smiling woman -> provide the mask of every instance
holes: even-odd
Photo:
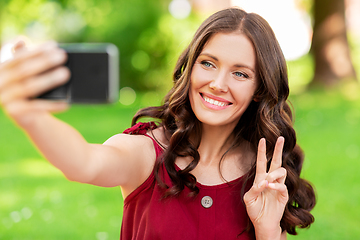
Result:
[[[314,220],[310,212],[316,202],[313,187],[307,181],[300,178],[303,156],[300,148],[296,143],[296,135],[292,125],[292,113],[287,101],[289,92],[285,60],[274,34],[265,20],[258,15],[235,8],[229,8],[213,14],[199,27],[192,41],[179,58],[173,76],[174,85],[161,106],[142,109],[133,116],[132,127],[111,137],[103,145],[87,143],[77,130],[52,116],[51,112],[65,111],[68,107],[66,103],[34,99],[38,94],[67,81],[70,74],[63,65],[66,61],[66,55],[52,42],[28,51],[22,42],[15,44],[15,58],[0,65],[0,101],[5,111],[28,135],[44,156],[70,180],[105,187],[120,186],[124,199],[124,208],[120,239],[199,239],[258,239],[286,239],[287,233],[296,234],[296,227],[308,227]],[[158,122],[136,122],[143,117],[149,117]],[[48,220],[52,213],[46,211],[43,216]]]
[[[245,35],[238,33],[226,34],[220,33],[213,36],[204,47],[194,64],[191,76],[191,85],[189,94],[189,98],[193,112],[199,121],[201,121],[204,127],[207,125],[224,125],[231,131],[234,129],[240,118],[254,97],[257,86],[257,82],[255,70],[256,66],[256,60],[254,47],[250,41]]]
[[[174,86],[165,98],[164,105],[140,110],[133,118],[133,125],[142,116],[151,116],[161,120],[160,126],[151,132],[160,145],[166,148],[162,156],[156,163],[154,175],[160,185],[159,195],[166,198],[192,196],[199,201],[208,194],[215,195],[211,202],[216,210],[224,213],[227,217],[221,220],[214,216],[218,220],[215,224],[203,227],[207,230],[205,236],[216,236],[216,226],[221,222],[227,222],[221,232],[224,239],[230,239],[241,232],[240,238],[249,239],[254,232],[257,239],[286,239],[286,232],[296,235],[296,227],[307,227],[314,221],[313,216],[308,212],[314,207],[315,201],[314,190],[308,182],[300,178],[303,156],[299,147],[296,143],[296,135],[292,125],[292,114],[287,99],[289,93],[286,64],[283,54],[273,32],[265,20],[256,14],[249,14],[239,9],[229,8],[214,14],[201,25],[190,44],[180,57],[174,72]],[[251,227],[243,222],[242,209],[226,209],[215,204],[239,206],[239,200],[235,197],[225,203],[223,198],[230,195],[215,191],[218,187],[230,186],[233,181],[241,182],[236,191],[244,200]],[[124,210],[124,216],[131,212],[131,204],[136,204],[148,198],[144,184],[140,188],[145,199],[138,194],[135,201],[132,196]],[[203,228],[201,216],[194,217],[199,224],[198,228]],[[179,226],[176,219],[166,221]],[[176,218],[181,219],[181,224],[187,220],[180,218],[178,213]],[[216,192],[211,193],[204,190],[205,185],[207,190]],[[123,232],[128,228],[123,224]],[[194,206],[183,206],[190,209]],[[233,213],[239,213],[232,218]],[[136,225],[141,223],[131,222]],[[267,162],[268,167],[263,166]]]

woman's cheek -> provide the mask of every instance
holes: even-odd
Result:
[[[213,80],[214,80],[214,71],[208,70],[203,69],[201,66],[196,66],[195,68],[194,66],[193,72],[191,76],[191,81],[192,83],[194,88],[198,88],[203,86],[209,83]]]

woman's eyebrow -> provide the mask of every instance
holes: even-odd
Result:
[[[246,68],[253,72],[254,74],[255,72],[255,70],[249,66],[244,64],[235,64],[234,67],[239,68]],[[202,53],[198,56],[200,56],[204,55],[209,57],[216,61],[219,61],[217,57],[213,56],[212,54],[206,53]]]
[[[238,68],[246,68],[253,72],[254,74],[255,72],[255,70],[250,67],[250,66],[242,64],[235,64],[234,66]]]
[[[202,53],[198,56],[200,56],[204,55],[209,57],[215,60],[215,61],[219,61],[217,60],[219,59],[211,54],[207,53]]]

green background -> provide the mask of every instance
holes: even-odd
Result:
[[[129,105],[117,104],[97,106],[74,106],[68,111],[57,116],[77,129],[90,143],[101,143],[111,136],[121,132],[128,127],[135,112],[142,107],[160,104],[162,98],[172,85],[171,75],[178,56],[186,45],[203,17],[194,15],[184,20],[176,20],[169,15],[167,8],[169,1],[119,0],[103,0],[100,5],[96,0],[56,1],[34,0],[2,0],[0,32],[10,36],[12,30],[35,37],[44,31],[47,37],[63,42],[105,41],[115,43],[120,49],[121,86],[133,87],[136,91],[136,101]],[[317,205],[313,211],[315,222],[310,229],[300,231],[297,237],[288,236],[289,239],[358,239],[360,235],[360,210],[358,206],[360,199],[360,176],[357,171],[360,167],[360,136],[359,132],[360,112],[360,91],[357,83],[342,84],[333,89],[319,89],[305,90],[306,84],[312,79],[313,65],[311,56],[307,55],[300,59],[288,63],[291,91],[290,99],[294,106],[295,126],[298,136],[298,141],[305,153],[305,161],[302,176],[312,182],[317,192]],[[120,188],[104,188],[67,181],[59,171],[46,162],[32,145],[24,133],[11,122],[0,109],[0,239],[95,239],[102,240],[119,238],[123,201]],[[359,40],[350,34],[353,61],[358,73],[360,72],[360,51]],[[79,25],[69,28],[63,24],[66,19],[73,19]]]

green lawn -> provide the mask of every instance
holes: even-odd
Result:
[[[358,170],[360,167],[360,102],[359,98],[360,96],[358,87],[349,85],[336,91],[318,92],[314,91],[293,98],[294,106],[296,110],[296,115],[295,124],[298,135],[299,144],[303,147],[306,155],[303,176],[308,179],[315,185],[318,197],[318,201],[313,213],[315,216],[315,223],[309,230],[301,231],[299,237],[293,239],[328,239],[359,239],[360,235],[360,210],[358,206],[360,202],[360,177]]]
[[[104,188],[66,181],[61,173],[45,161],[33,147],[22,132],[0,113],[0,125],[1,129],[0,146],[0,239],[97,239],[102,240],[119,238],[122,212],[122,196],[119,188]],[[72,107],[70,111],[59,116],[79,130],[89,142],[101,143],[112,135],[123,131],[130,123],[134,110],[122,107],[118,104],[111,106],[80,106]]]
[[[103,188],[66,181],[61,173],[45,161],[36,151],[23,133],[10,122],[0,110],[0,239],[77,239],[95,239],[102,240],[119,238],[122,209],[122,196],[119,188]],[[315,91],[291,97],[295,110],[295,125],[298,135],[298,141],[306,153],[303,176],[311,181],[317,189],[318,202],[313,212],[316,220],[309,230],[301,230],[298,237],[289,237],[289,239],[357,239],[360,235],[360,209],[357,205],[360,201],[360,160],[360,135],[358,129],[360,118],[360,104],[358,88],[351,87],[334,91]],[[121,106],[120,104],[108,106],[74,106],[67,112],[59,115],[59,117],[77,128],[89,142],[100,143],[106,140],[109,136],[121,132],[130,125],[131,118],[137,108],[142,105],[141,100],[129,107]]]

